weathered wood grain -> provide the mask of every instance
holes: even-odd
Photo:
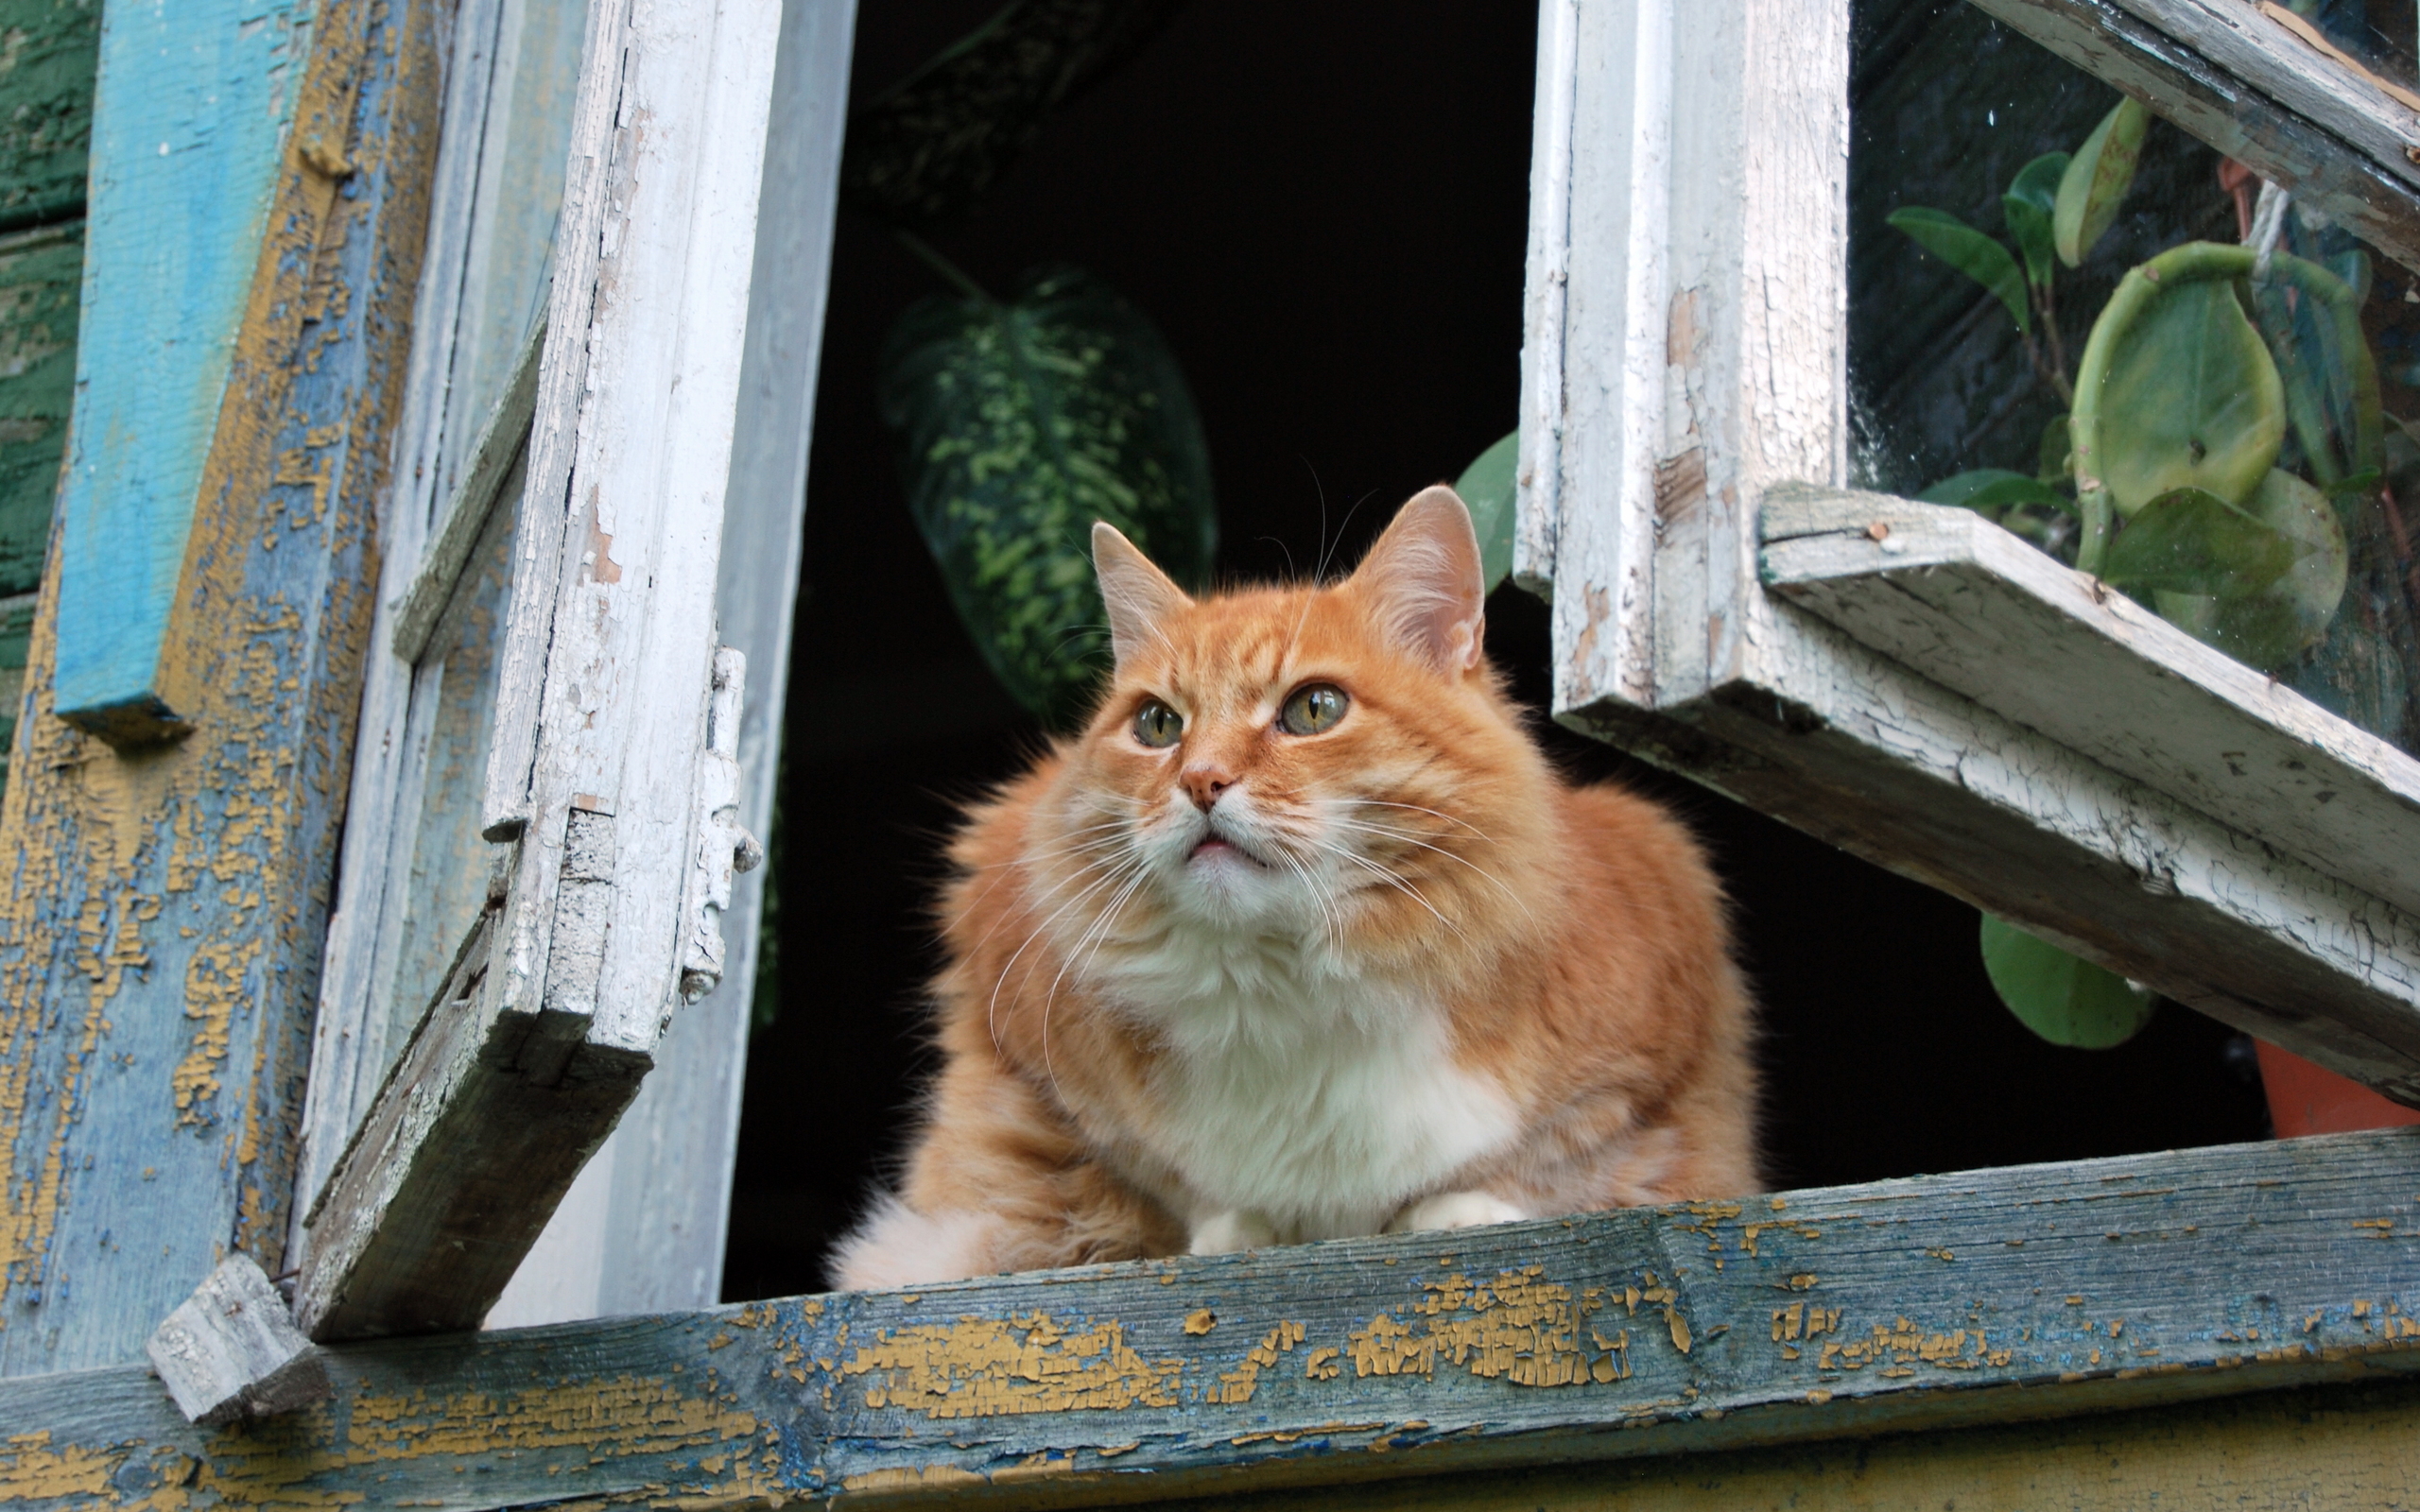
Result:
[[[297,1215],[318,1193],[476,911],[487,868],[477,836],[486,781],[483,747],[493,720],[495,607],[443,600],[432,633],[449,611],[476,609],[469,641],[408,661],[395,654],[397,626],[447,504],[515,353],[523,351],[547,285],[556,205],[566,171],[570,107],[587,7],[561,1],[461,0],[443,70],[442,124],[398,438],[395,488],[380,512],[381,576],[339,872],[338,907],[331,920],[302,1137]],[[508,477],[492,512],[518,519],[521,481]]]
[[[2083,69],[2141,99],[2165,118],[2270,180],[2289,185],[2298,197],[2408,266],[2420,266],[2420,166],[2409,155],[2420,143],[2420,121],[2374,84],[2337,65],[2259,13],[2251,0],[1974,0],[1978,7]]]
[[[188,1420],[214,1426],[251,1417],[273,1416],[298,1410],[328,1397],[332,1390],[322,1361],[294,1325],[287,1302],[250,1256],[238,1252],[217,1265],[192,1296],[171,1312],[147,1342],[146,1351],[169,1396]]]
[[[0,1451],[0,1496],[31,1506],[133,1504],[168,1486],[198,1506],[355,1500],[486,1507],[572,1499],[729,1507],[836,1493],[905,1503],[942,1495],[1067,1504],[1699,1451],[2068,1416],[2320,1383],[2397,1378],[2420,1367],[2420,1131],[2407,1130],[1940,1177],[1477,1229],[999,1278],[919,1290],[797,1298],[695,1313],[330,1349],[335,1400],[274,1424],[215,1435],[188,1426],[143,1371],[124,1370],[0,1383],[0,1416],[19,1436]]]
[[[804,530],[804,500],[855,16],[856,0],[786,0],[766,150],[745,350],[716,596],[722,641],[748,657],[750,691],[740,714],[741,820],[760,831],[769,821]],[[674,1016],[637,1099],[569,1194],[489,1318],[495,1327],[712,1305],[719,1297],[763,882],[761,870],[739,877],[722,924],[729,954],[724,987]]]
[[[1971,511],[1866,494],[1781,488],[1765,496],[1763,576],[1776,591],[1886,655],[2107,767],[2165,793],[2411,914],[2420,915],[2420,761],[2183,632],[2127,597],[2066,568]]]
[[[226,381],[231,393],[203,478],[164,666],[197,721],[194,738],[164,750],[122,755],[52,715],[57,581],[46,581],[0,824],[0,1373],[18,1374],[136,1361],[147,1334],[229,1251],[246,1251],[278,1273],[292,1192],[292,1146],[369,625],[374,509],[385,486],[426,210],[427,169],[434,144],[434,3],[320,6],[318,39],[347,45],[290,59],[285,87],[316,119],[344,124],[342,180],[295,150],[285,160]]]
[[[1515,479],[1517,499],[1512,576],[1527,592],[1551,598],[1562,480],[1561,450],[1565,403],[1563,378],[1570,248],[1571,176],[1580,67],[1579,0],[1541,0],[1525,271],[1524,336]]]
[[[493,988],[493,954],[508,865],[500,864],[494,890],[423,1021],[400,1054],[303,1223],[308,1238],[293,1307],[297,1323],[316,1342],[476,1329],[575,1178],[628,1106],[649,1064],[644,1055],[585,1045],[571,1015],[515,1009]]]
[[[95,111],[72,450],[60,495],[59,651],[54,695],[59,714],[119,745],[160,740],[189,727],[193,710],[175,711],[162,687],[164,651],[187,555],[188,534],[224,409],[254,398],[228,387],[287,163],[285,137],[300,93],[291,83],[311,45],[314,18],[297,0],[197,0],[170,7],[119,8],[105,15]],[[359,27],[351,8],[337,7],[318,26]]]

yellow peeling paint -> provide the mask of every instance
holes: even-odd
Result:
[[[1250,1350],[1236,1370],[1219,1374],[1217,1384],[1205,1394],[1205,1400],[1225,1404],[1244,1404],[1252,1400],[1261,1369],[1277,1365],[1280,1352],[1289,1352],[1306,1337],[1304,1324],[1282,1320]]]
[[[372,4],[357,0],[324,7],[298,94],[298,120],[317,123],[290,146],[252,280],[199,490],[161,670],[161,690],[196,732],[169,747],[121,754],[52,716],[57,578],[46,570],[26,676],[30,715],[19,725],[0,821],[0,850],[13,868],[0,914],[0,1292],[41,1282],[44,1261],[73,1197],[68,1144],[118,993],[153,961],[147,931],[164,918],[194,953],[178,984],[191,1034],[160,1090],[164,1123],[220,1127],[236,1176],[232,1226],[196,1252],[241,1246],[277,1269],[289,1197],[295,1066],[311,1010],[304,972],[263,974],[265,961],[315,956],[305,880],[323,864],[334,827],[302,835],[295,771],[309,756],[323,790],[343,792],[377,564],[367,538],[407,353],[403,340],[385,337],[344,414],[307,430],[305,448],[278,454],[277,434],[297,417],[291,386],[354,298],[334,261],[362,206],[339,197],[328,164],[386,169],[379,320],[407,330],[425,222],[437,92],[417,81],[437,69],[425,8],[401,8],[387,41],[398,61],[397,108],[381,135],[348,145]],[[364,560],[325,590],[317,625],[275,593],[255,593],[247,576],[252,550],[285,506],[278,483],[310,481],[311,513],[340,555],[363,545]],[[266,1020],[233,1090],[227,1084],[238,1022]],[[325,522],[336,449],[349,455],[340,519]],[[38,1058],[36,1044],[63,1035],[75,1048],[65,1057]],[[310,669],[309,710],[296,717],[297,668]],[[22,1314],[0,1306],[0,1328]]]
[[[47,1430],[0,1439],[0,1502],[29,1502],[78,1496],[101,1497],[109,1490],[109,1478],[119,1460],[107,1452],[81,1446],[52,1447],[52,1435]]]
[[[866,1406],[921,1409],[936,1419],[1147,1405],[1177,1406],[1182,1360],[1147,1361],[1128,1344],[1120,1322],[1067,1324],[1040,1310],[1005,1320],[965,1316],[955,1323],[886,1330],[838,1367],[838,1375],[876,1377],[865,1393]]]
[[[1412,1373],[1431,1375],[1442,1360],[1480,1377],[1524,1385],[1547,1386],[1617,1382],[1628,1374],[1628,1334],[1614,1342],[1590,1330],[1594,1351],[1582,1342],[1581,1327],[1588,1315],[1611,1304],[1613,1297],[1594,1292],[1577,1298],[1568,1287],[1543,1280],[1543,1266],[1531,1265],[1519,1272],[1501,1272],[1492,1283],[1478,1284],[1457,1272],[1428,1285],[1411,1311],[1426,1319],[1425,1333],[1383,1313],[1351,1334],[1349,1347],[1357,1378]],[[1685,1323],[1674,1328],[1675,1342],[1686,1336]]]

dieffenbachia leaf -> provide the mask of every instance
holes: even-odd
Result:
[[[2273,469],[2239,513],[2281,541],[2292,553],[2289,567],[2252,587],[2240,583],[2221,590],[2156,592],[2152,606],[2172,623],[2240,662],[2264,671],[2279,672],[2325,638],[2346,591],[2350,565],[2348,541],[2337,509],[2326,495],[2302,479]],[[2143,519],[2153,511],[2146,510],[2121,531],[2112,549],[2113,560]]]
[[[1925,207],[1906,206],[1893,212],[1887,218],[1888,223],[1992,292],[2008,309],[2021,332],[2031,330],[2031,318],[2024,275],[2004,245],[1948,213]]]
[[[2082,1049],[2110,1049],[2134,1037],[2151,1019],[2157,1004],[2154,995],[2104,970],[1987,914],[1981,919],[1980,942],[1986,971],[2003,1004],[2032,1032],[2054,1044]]]
[[[1216,516],[1203,431],[1180,369],[1154,327],[1132,306],[1087,274],[1060,268],[1028,280],[1011,300],[927,298],[894,323],[879,356],[878,380],[882,417],[902,441],[902,473],[912,512],[965,625],[1001,683],[1049,724],[1063,728],[1083,715],[1107,658],[1108,637],[1090,555],[1091,524],[1107,519],[1181,583],[1197,586],[1207,577],[1216,545]]]
[[[2246,501],[2276,460],[2287,424],[2285,391],[2275,364],[2225,279],[2178,280],[2151,297],[2119,333],[2100,394],[2098,474],[2124,516],[2178,488],[2198,488],[2234,504]]]
[[[1492,593],[1510,573],[1512,550],[1519,434],[1516,429],[1489,447],[1466,468],[1453,487],[1469,508],[1479,545],[1486,592]]]
[[[2114,585],[2140,591],[2163,591],[2224,598],[2241,598],[2259,593],[2288,574],[2304,551],[2300,542],[2239,507],[2206,490],[2187,487],[2162,495],[2131,517],[2112,543],[2100,576]]]
[[[2070,267],[2078,266],[2110,227],[2134,179],[2151,117],[2147,108],[2130,96],[2120,101],[2098,126],[2064,169],[2053,207],[2053,240],[2058,256]]]
[[[2036,158],[2020,170],[2002,200],[2005,220],[2021,251],[2029,280],[2037,286],[2048,286],[2054,275],[2055,247],[2053,218],[2058,188],[2071,159],[2067,153],[2055,152]]]

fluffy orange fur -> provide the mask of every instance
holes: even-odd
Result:
[[[1105,524],[1095,546],[1118,658],[1098,715],[967,818],[941,913],[948,961],[934,986],[942,1064],[902,1183],[837,1251],[835,1280],[849,1287],[913,1284],[975,1274],[1739,1194],[1755,1189],[1751,1007],[1730,954],[1723,898],[1686,829],[1651,801],[1614,786],[1572,786],[1550,769],[1480,652],[1482,583],[1468,512],[1449,490],[1430,489],[1407,505],[1354,576],[1329,587],[1265,587],[1189,599]],[[1341,694],[1341,717],[1305,733],[1288,700],[1312,687]]]

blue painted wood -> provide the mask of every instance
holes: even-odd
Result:
[[[197,501],[281,173],[281,148],[297,95],[309,32],[309,0],[182,0],[106,8],[94,114],[80,331],[69,467],[62,486],[57,705],[60,714],[117,742],[162,737],[182,722],[160,690],[160,662]]]
[[[496,1507],[580,1498],[707,1508],[855,1492],[913,1500],[976,1492],[1060,1505],[1568,1460],[1624,1458],[2192,1401],[2276,1387],[2420,1377],[2420,1128],[1894,1181],[1468,1230],[1125,1264],[330,1350],[333,1400],[285,1418],[216,1434],[188,1427],[139,1369],[0,1383],[0,1503],[46,1507],[142,1504],[165,1488],[188,1507],[348,1503]]]
[[[56,556],[38,612],[11,780],[0,803],[0,1376],[138,1361],[148,1332],[233,1248],[278,1272],[290,1212],[294,1144],[375,580],[372,535],[403,382],[441,94],[435,33],[443,0],[334,0],[320,7],[309,67],[293,60],[284,82],[317,146],[289,155],[255,260],[261,270],[223,387],[256,423],[221,429],[209,459],[162,661],[198,727],[192,739],[163,749],[121,753],[52,714],[63,565]],[[174,331],[173,305],[154,308],[154,329]],[[180,9],[141,3],[112,13]]]

